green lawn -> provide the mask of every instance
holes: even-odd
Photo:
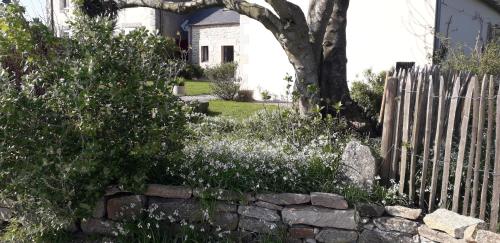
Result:
[[[258,103],[244,102],[229,101],[219,100],[214,100],[209,102],[209,115],[216,116],[224,116],[231,117],[237,119],[242,119],[247,118],[253,114],[257,111],[264,109],[270,110],[274,110],[278,108],[278,105]]]
[[[206,81],[196,81],[190,80],[185,82],[186,88],[186,95],[191,96],[202,95],[211,94],[212,92],[210,85],[210,83]]]

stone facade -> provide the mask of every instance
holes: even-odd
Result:
[[[190,33],[190,42],[192,50],[191,53],[191,60],[193,64],[197,64],[203,67],[211,67],[222,63],[222,46],[234,46],[234,61],[238,62],[239,58],[240,34],[240,24],[228,24],[226,25],[192,26]],[[208,46],[208,61],[204,62],[201,61],[201,46]]]
[[[482,220],[467,217],[442,209],[427,215],[422,219],[421,210],[402,207],[384,206],[362,202],[351,208],[345,208],[347,201],[340,195],[314,192],[309,194],[281,193],[277,194],[258,194],[240,193],[223,190],[204,190],[179,186],[148,185],[145,195],[136,195],[118,188],[109,187],[105,197],[98,201],[92,218],[82,219],[73,231],[79,235],[104,235],[112,238],[117,232],[124,220],[134,220],[142,214],[152,214],[160,224],[166,224],[170,228],[180,230],[180,225],[186,223],[201,226],[207,232],[223,232],[236,242],[260,242],[262,238],[277,237],[278,242],[433,242],[498,242],[500,235],[483,230],[485,226]],[[6,205],[0,204],[0,221],[8,221],[13,214]]]

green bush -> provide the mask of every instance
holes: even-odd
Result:
[[[360,81],[353,81],[351,88],[351,95],[352,99],[360,105],[364,110],[368,116],[375,120],[378,116],[380,112],[382,99],[384,90],[384,85],[386,74],[386,72],[382,72],[378,74],[373,73],[373,71],[369,69],[364,72],[364,80]]]
[[[204,75],[204,70],[201,66],[193,64],[187,64],[181,71],[179,75],[184,78],[187,79],[201,79]]]
[[[23,74],[21,86],[16,86],[9,80],[13,77],[4,71],[0,83],[0,182],[0,198],[9,198],[15,201],[15,220],[24,237],[34,240],[39,236],[62,229],[76,218],[88,216],[98,198],[104,194],[103,189],[110,184],[122,185],[129,190],[138,191],[149,181],[162,176],[170,161],[176,161],[182,148],[185,131],[185,119],[180,101],[169,92],[172,88],[170,83],[183,66],[180,60],[175,59],[175,46],[171,40],[150,34],[144,28],[127,34],[114,35],[113,31],[114,23],[106,19],[89,19],[81,17],[73,26],[74,37],[68,41],[60,54],[61,64],[56,66],[47,65]],[[49,82],[44,79],[46,72],[57,73],[57,78]],[[43,92],[34,92],[38,87],[43,88]]]
[[[500,42],[491,42],[486,44],[481,53],[474,50],[468,53],[461,45],[455,47],[445,46],[441,52],[444,52],[446,56],[442,60],[438,60],[443,68],[447,70],[452,70],[469,71],[475,74],[482,75],[486,74],[495,76],[500,75]]]
[[[226,63],[215,67],[209,68],[205,70],[205,74],[211,82],[212,89],[214,94],[220,98],[226,100],[233,100],[237,93],[240,88],[240,80],[236,76],[237,64],[233,63]]]

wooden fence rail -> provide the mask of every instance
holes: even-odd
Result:
[[[394,179],[399,182],[399,193],[408,196],[409,201],[422,208],[431,211],[437,208],[449,208],[453,211],[467,215],[489,220],[491,230],[496,230],[499,219],[500,187],[500,78],[487,75],[480,77],[466,73],[441,72],[437,67],[404,71],[386,79],[385,88],[380,119],[383,124],[381,151],[383,159],[381,166],[381,176],[387,181]]]

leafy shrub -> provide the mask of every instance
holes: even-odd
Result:
[[[180,76],[186,79],[199,79],[203,77],[204,75],[204,70],[201,66],[193,64],[188,64],[180,71],[179,76]]]
[[[148,181],[159,177],[167,166],[168,161],[175,160],[183,146],[185,120],[179,100],[170,93],[171,82],[182,67],[182,63],[175,58],[175,46],[172,41],[153,35],[142,29],[126,34],[113,34],[114,23],[106,19],[94,19],[80,18],[74,25],[74,38],[68,42],[61,56],[61,65],[43,67],[23,75],[21,86],[15,87],[6,74],[0,81],[0,185],[0,198],[14,199],[17,214],[15,218],[24,236],[33,238],[63,228],[76,218],[88,216],[97,199],[103,195],[103,188],[110,184],[122,185],[131,190],[139,190]],[[58,73],[58,78],[49,82],[42,82],[45,72]],[[33,92],[36,86],[44,87],[43,93]]]
[[[486,74],[491,75],[500,75],[500,42],[491,42],[486,44],[482,51],[479,54],[476,50],[468,51],[463,47],[459,45],[455,47],[447,46],[443,47],[446,56],[439,60],[444,69],[452,70],[469,71],[475,74],[482,75]]]
[[[240,80],[236,76],[237,64],[233,63],[226,63],[215,67],[206,69],[205,73],[207,77],[211,82],[212,89],[214,94],[222,99],[227,100],[233,100],[235,97],[240,87]]]
[[[367,115],[373,119],[376,119],[379,114],[384,90],[384,84],[386,73],[382,72],[378,74],[373,73],[372,70],[366,70],[364,73],[364,81],[353,81],[351,89],[351,95],[352,99],[360,105],[365,111]]]

